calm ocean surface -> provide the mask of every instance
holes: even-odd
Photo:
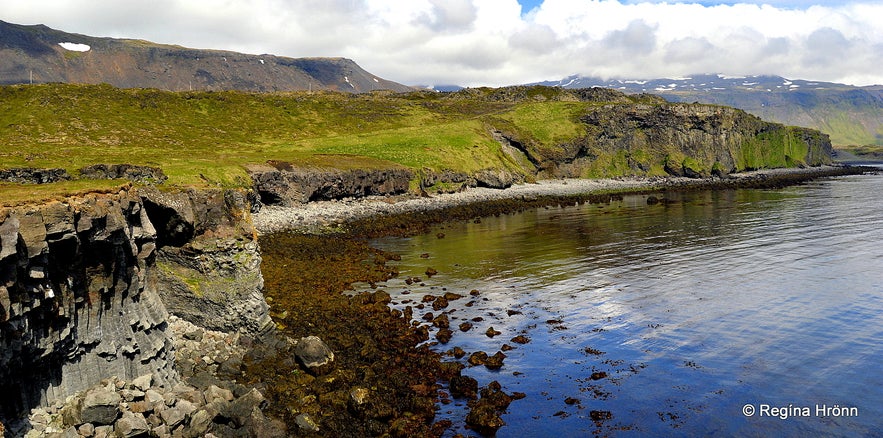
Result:
[[[416,309],[422,295],[452,292],[467,295],[447,307],[454,335],[450,343],[434,347],[443,352],[458,345],[470,353],[480,350],[492,355],[505,344],[512,345],[502,368],[493,372],[481,365],[463,370],[482,386],[496,379],[506,392],[524,392],[527,398],[513,402],[503,417],[507,425],[498,431],[498,437],[615,435],[620,436],[882,436],[883,416],[883,175],[866,175],[827,179],[778,190],[747,190],[661,194],[668,202],[648,206],[645,196],[630,196],[611,204],[557,207],[439,227],[424,236],[376,239],[372,245],[401,255],[400,276],[384,285],[399,309],[411,304],[417,321],[432,308]],[[438,417],[463,422],[466,401],[441,405]],[[611,418],[593,422],[591,411],[609,412]],[[522,346],[509,341],[521,333],[531,340]],[[424,285],[404,283],[409,276],[420,276]],[[493,338],[484,335],[489,326],[503,333]],[[475,326],[465,333],[457,327],[466,320]],[[429,266],[440,272],[429,279],[424,273]],[[468,433],[460,424],[449,432]],[[607,376],[593,381],[592,374],[604,372]],[[472,288],[481,291],[477,297],[468,296]]]

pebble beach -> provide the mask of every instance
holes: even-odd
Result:
[[[780,178],[787,178],[791,180],[810,179],[841,174],[845,168],[840,166],[819,166],[821,167],[769,169],[730,174],[727,178],[645,177],[630,177],[607,179],[567,179],[541,180],[535,183],[516,184],[506,189],[496,189],[476,187],[453,193],[432,194],[423,197],[412,194],[393,196],[375,196],[337,200],[311,202],[294,206],[265,206],[253,217],[254,225],[260,234],[290,231],[309,233],[320,233],[328,228],[354,221],[383,215],[417,213],[476,203],[509,200],[533,200],[546,196],[574,196],[613,191],[621,192],[659,191],[669,189],[685,189],[709,187],[723,187],[732,188],[764,181],[774,182]]]

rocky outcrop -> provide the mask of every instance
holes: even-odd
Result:
[[[501,169],[483,169],[472,174],[446,169],[439,171],[427,168],[423,168],[420,173],[420,187],[424,190],[434,190],[440,193],[448,193],[462,190],[473,187],[483,187],[499,189],[504,189],[525,181],[524,175]]]
[[[377,169],[359,169],[341,170],[328,168],[300,167],[285,162],[271,161],[264,165],[251,165],[248,169],[261,200],[265,204],[289,206],[305,203],[310,201],[340,199],[351,197],[361,197],[375,195],[389,195],[407,192],[413,174],[409,169],[402,167],[392,167]]]
[[[585,135],[565,143],[544,146],[533,140],[500,130],[493,133],[505,150],[517,151],[522,167],[534,169],[538,178],[619,176],[624,175],[664,175],[693,177],[722,176],[732,172],[766,168],[814,166],[832,163],[833,150],[829,137],[818,131],[766,122],[741,110],[712,105],[648,102],[644,103],[612,104],[592,107],[579,119],[585,125]]]
[[[96,164],[79,169],[78,178],[89,179],[125,179],[133,182],[159,184],[163,183],[168,178],[159,167],[142,166],[127,164]],[[64,168],[10,168],[8,169],[0,169],[0,181],[28,184],[43,184],[74,179]]]
[[[35,405],[45,404],[86,388],[104,378],[115,375],[126,379],[152,373],[159,384],[176,381],[171,342],[166,332],[168,314],[158,294],[154,266],[156,255],[156,234],[139,197],[131,192],[124,191],[114,195],[97,195],[4,211],[0,217],[0,359],[0,392],[4,393],[3,416],[12,417]]]
[[[47,169],[39,168],[11,168],[9,169],[0,169],[0,181],[28,184],[42,184],[72,179],[66,169],[58,168],[51,168]]]
[[[268,331],[272,326],[263,294],[263,278],[260,271],[261,257],[250,219],[251,204],[246,193],[234,190],[192,190],[180,192],[164,192],[152,187],[140,190],[146,211],[157,231],[157,279],[161,286],[158,291],[167,309],[172,313],[204,328],[225,331],[237,331],[254,336]]]
[[[95,179],[124,179],[135,182],[144,183],[162,183],[168,178],[161,169],[157,167],[126,164],[96,164],[79,169],[80,178]]]
[[[792,128],[764,121],[741,110],[711,105],[689,104],[639,105],[609,105],[587,114],[582,120],[587,126],[586,155],[622,154],[629,168],[638,171],[647,171],[661,163],[668,174],[676,176],[701,177],[710,175],[712,171],[731,172],[762,168],[830,164],[833,149],[827,136],[819,132],[802,128]]]
[[[260,256],[250,219],[250,203],[246,192],[231,190],[164,192],[152,187],[122,190],[115,194],[98,194],[0,211],[0,390],[4,394],[0,419],[13,421],[34,406],[46,406],[112,377],[127,381],[150,374],[154,385],[170,388],[181,382],[168,322],[173,314],[205,327],[256,337],[272,328],[262,293],[263,281],[260,271]],[[96,408],[82,412],[95,427],[109,424],[103,417],[128,418],[109,399],[94,401],[87,392],[84,399]]]

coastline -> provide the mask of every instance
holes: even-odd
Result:
[[[476,187],[453,193],[445,193],[422,197],[412,194],[393,196],[374,196],[326,201],[316,201],[290,207],[274,206],[264,206],[261,211],[253,215],[254,226],[261,236],[280,232],[297,232],[307,234],[322,234],[337,230],[344,225],[381,216],[418,214],[477,204],[511,201],[530,203],[550,198],[556,202],[563,198],[610,194],[625,194],[655,192],[670,190],[723,189],[748,188],[770,188],[799,183],[817,178],[862,173],[874,169],[862,166],[828,166],[818,167],[765,169],[731,174],[724,178],[650,177],[629,177],[598,179],[569,179],[541,180],[535,183],[518,184],[505,189],[496,189]]]

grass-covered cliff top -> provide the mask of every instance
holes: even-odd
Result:
[[[0,87],[0,168],[63,168],[76,178],[79,169],[92,164],[128,164],[160,167],[168,177],[167,187],[250,186],[244,165],[276,160],[311,166],[342,168],[373,168],[399,165],[415,169],[449,169],[467,173],[490,167],[524,173],[523,165],[504,151],[491,132],[500,129],[542,154],[581,141],[588,135],[582,119],[590,110],[614,103],[653,106],[665,103],[654,96],[629,96],[610,90],[566,90],[542,87],[517,87],[498,89],[469,89],[453,94],[428,92],[347,94],[330,92],[261,94],[237,92],[168,92],[150,89],[119,89],[107,86],[49,84]],[[39,186],[0,182],[0,205],[37,200],[90,190],[112,190],[120,181],[75,180]]]

